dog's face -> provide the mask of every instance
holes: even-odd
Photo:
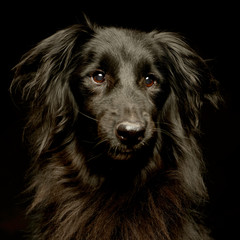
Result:
[[[168,90],[164,76],[160,69],[159,54],[159,47],[155,44],[151,35],[144,33],[112,28],[99,31],[83,48],[83,64],[77,69],[78,81],[77,89],[74,90],[75,96],[79,95],[83,96],[78,104],[82,113],[96,120],[97,128],[97,132],[95,136],[97,140],[97,144],[104,144],[110,157],[116,160],[124,160],[131,159],[137,152],[149,147],[150,143],[156,138],[157,130],[159,128],[158,117],[167,95]]]
[[[181,154],[188,151],[183,146],[194,143],[187,142],[198,130],[199,114],[203,103],[206,99],[216,105],[218,99],[216,82],[212,79],[206,64],[179,36],[173,33],[155,31],[148,33],[119,28],[97,27],[76,25],[58,32],[44,40],[29,52],[16,67],[15,78],[12,85],[12,90],[17,90],[23,102],[29,110],[29,121],[26,128],[36,141],[33,149],[36,149],[34,155],[41,156],[52,151],[77,143],[79,155],[83,154],[88,159],[98,159],[121,160],[156,159],[163,154],[163,149],[168,162],[174,158],[173,154]],[[113,161],[123,163],[128,161]]]

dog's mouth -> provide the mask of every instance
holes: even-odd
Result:
[[[137,154],[137,150],[136,150],[132,148],[124,148],[126,149],[120,148],[110,148],[108,152],[108,155],[114,160],[130,160],[134,158]]]
[[[140,161],[146,154],[150,154],[148,152],[152,145],[150,142],[150,141],[154,139],[150,139],[149,141],[143,141],[136,145],[129,145],[119,144],[116,146],[110,146],[107,153],[109,157],[113,160],[124,161],[129,161],[133,160]]]

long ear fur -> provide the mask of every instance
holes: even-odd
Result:
[[[204,102],[208,101],[216,107],[217,107],[220,99],[218,92],[218,83],[212,76],[205,61],[185,43],[185,41],[178,34],[169,32],[162,32],[154,35],[154,37],[164,50],[167,57],[164,59],[168,69],[168,78],[170,77],[171,81],[170,82],[171,87],[176,96],[177,104],[181,114],[181,118],[185,127],[190,129],[190,131],[198,129],[199,112]]]
[[[58,133],[67,131],[68,127],[73,124],[76,117],[77,109],[69,87],[69,79],[80,56],[82,44],[90,37],[91,30],[80,25],[76,25],[60,31],[41,42],[24,56],[20,63],[14,68],[15,72],[15,76],[11,86],[10,90],[15,99],[25,107],[29,113],[29,117],[25,131],[31,131],[30,137],[37,140],[32,149],[34,155],[40,156],[52,147],[53,138],[57,139],[60,146],[65,143],[60,140]]]
[[[206,198],[206,190],[201,175],[204,169],[201,152],[196,141],[197,134],[199,133],[199,125],[200,111],[204,103],[208,101],[216,107],[220,98],[218,94],[218,84],[213,78],[204,60],[199,56],[185,43],[181,37],[174,33],[164,32],[159,33],[155,33],[154,37],[160,49],[160,60],[163,65],[163,69],[167,69],[164,72],[166,80],[170,83],[170,94],[164,107],[162,113],[162,127],[163,131],[168,133],[165,140],[167,152],[166,156],[170,156],[168,160],[175,159],[176,168],[180,177],[183,181],[186,195],[191,195],[191,199],[200,200]]]

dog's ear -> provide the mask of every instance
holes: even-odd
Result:
[[[155,32],[154,38],[157,48],[160,70],[163,74],[170,87],[170,92],[168,97],[161,112],[162,122],[162,126],[163,131],[168,133],[166,137],[168,145],[165,148],[166,154],[171,160],[175,159],[180,176],[184,183],[186,194],[189,194],[197,202],[202,200],[202,197],[206,190],[202,180],[201,174],[204,169],[204,165],[201,158],[201,153],[197,145],[195,137],[199,134],[199,129],[200,111],[205,103],[210,103],[217,108],[219,100],[218,85],[217,81],[213,78],[205,61],[193,50],[189,46],[180,36],[174,33],[163,32],[159,33]]]
[[[20,97],[23,103],[33,103],[36,99],[37,103],[45,94],[49,94],[52,91],[56,90],[57,86],[63,86],[68,83],[68,78],[71,73],[73,67],[81,53],[81,47],[91,35],[93,30],[89,28],[89,26],[74,25],[66,29],[59,31],[48,38],[42,41],[35,47],[23,56],[22,60],[13,69],[15,73],[13,81],[10,88],[10,92],[16,97]]]
[[[206,63],[194,50],[190,48],[188,44],[177,34],[169,32],[162,32],[154,34],[154,37],[161,49],[161,60],[166,70],[166,77],[169,82],[170,86],[176,97],[178,108],[182,114],[181,118],[190,126],[197,128],[199,116],[199,111],[204,103],[208,101],[216,107],[217,107],[220,99],[218,92],[218,83],[212,76]]]
[[[80,64],[79,59],[81,55],[81,46],[93,35],[93,30],[87,26],[75,25],[58,32],[41,42],[34,48],[24,55],[20,63],[14,68],[15,74],[10,90],[16,103],[26,108],[29,115],[29,120],[26,129],[30,129],[31,132],[36,132],[39,136],[39,145],[40,152],[49,145],[53,136],[62,131],[66,124],[71,122],[74,118],[76,114],[75,104],[69,86],[69,80],[76,66]]]

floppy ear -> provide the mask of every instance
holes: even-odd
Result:
[[[10,91],[15,99],[15,102],[21,103],[27,110],[29,115],[26,130],[30,131],[33,138],[38,140],[34,147],[39,155],[50,147],[53,141],[54,136],[66,129],[66,124],[73,124],[76,113],[75,103],[69,87],[69,79],[75,69],[81,54],[81,47],[84,43],[89,38],[91,30],[80,25],[75,25],[66,29],[59,31],[41,42],[34,48],[24,55],[20,63],[14,68],[15,72],[15,76],[11,86]]]
[[[201,174],[204,169],[201,153],[195,138],[199,131],[199,125],[200,111],[204,103],[210,102],[216,107],[220,98],[218,94],[218,85],[216,80],[214,80],[204,60],[199,56],[185,43],[181,37],[174,33],[163,32],[159,33],[155,32],[154,38],[157,44],[158,57],[160,70],[170,87],[170,92],[161,112],[161,129],[166,133],[164,142],[165,146],[164,151],[168,159],[167,164],[171,163],[176,164],[176,168],[180,177],[183,181],[184,188],[187,194],[198,203],[202,200],[202,197],[206,195],[206,191]]]
[[[184,123],[185,127],[189,127],[195,129],[198,127],[199,112],[204,102],[208,101],[216,107],[217,107],[219,99],[218,90],[218,83],[212,76],[205,61],[185,43],[181,37],[175,33],[165,32],[154,34],[154,37],[164,53],[162,57],[164,66],[167,70],[166,77],[175,96],[179,111],[181,115],[182,122]]]

